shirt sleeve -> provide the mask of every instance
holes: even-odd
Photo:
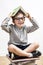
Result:
[[[32,26],[30,26],[26,27],[27,31],[27,33],[30,33],[38,29],[39,27],[36,20],[32,17],[33,18],[29,21],[32,23]]]
[[[1,26],[2,29],[9,33],[11,32],[11,25],[8,24],[8,23],[10,20],[10,18],[6,17],[2,23]]]

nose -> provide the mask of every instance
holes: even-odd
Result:
[[[20,19],[18,20],[21,22],[24,20]]]
[[[19,21],[24,21],[21,19],[19,19]]]

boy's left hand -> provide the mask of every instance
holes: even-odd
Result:
[[[26,17],[29,18],[30,16],[30,14],[28,13],[26,13]]]
[[[31,21],[31,17],[29,13],[26,13],[26,17],[30,19]]]

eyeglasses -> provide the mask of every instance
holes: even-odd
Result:
[[[14,20],[23,20],[24,22],[25,18],[26,17],[17,17],[19,18],[14,18]]]

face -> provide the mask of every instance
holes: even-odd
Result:
[[[15,15],[14,22],[14,23],[17,27],[21,28],[23,26],[25,19],[24,15],[22,13],[18,13],[16,17]]]

